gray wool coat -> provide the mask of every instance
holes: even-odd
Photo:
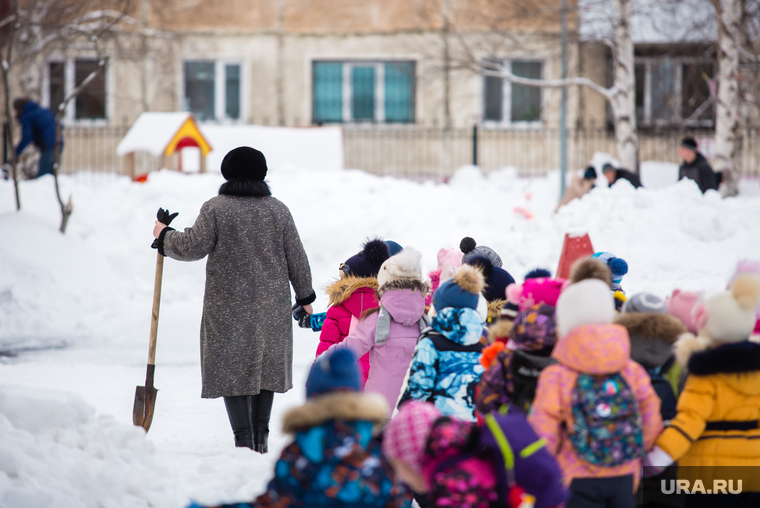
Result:
[[[292,362],[293,348],[290,283],[294,286],[297,302],[305,304],[314,300],[309,262],[290,211],[283,203],[273,197],[220,195],[211,199],[204,204],[194,225],[183,232],[169,230],[163,236],[163,253],[168,257],[182,261],[196,261],[208,255],[201,334],[202,398],[215,398],[223,396],[254,395],[265,389],[283,394],[292,387]]]

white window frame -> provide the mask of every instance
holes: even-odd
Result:
[[[497,128],[534,129],[543,128],[544,124],[544,106],[545,102],[544,87],[539,88],[540,92],[540,115],[538,120],[534,121],[525,121],[511,122],[511,103],[512,87],[513,83],[502,77],[502,121],[484,119],[485,115],[487,103],[486,90],[486,81],[484,76],[482,90],[482,111],[481,116],[484,126],[488,127]],[[503,59],[498,62],[512,73],[512,63],[527,62],[536,62],[541,64],[541,74],[539,79],[544,79],[544,75],[546,64],[545,60],[534,58],[517,58],[513,59]]]
[[[79,119],[75,118],[76,110],[76,97],[69,102],[62,119],[65,124],[77,126],[107,126],[114,114],[113,108],[114,104],[113,72],[112,60],[108,59],[104,72],[105,82],[105,119]],[[72,91],[75,87],[76,60],[97,60],[102,57],[87,55],[71,57],[50,58],[45,62],[42,80],[42,105],[50,109],[50,63],[64,63],[64,97]]]
[[[202,123],[223,124],[241,124],[245,123],[245,117],[247,109],[246,78],[246,68],[244,60],[240,59],[227,59],[223,58],[219,59],[207,58],[186,58],[182,60],[180,75],[181,86],[180,109],[186,111],[186,87],[185,63],[192,62],[214,63],[214,120],[198,120]],[[225,67],[228,65],[238,65],[240,68],[240,84],[239,88],[240,98],[240,113],[239,118],[235,119],[226,116],[226,80]]]
[[[636,57],[633,65],[644,65],[645,69],[644,88],[644,113],[640,127],[660,127],[684,124],[682,107],[683,99],[683,64],[712,64],[714,78],[716,70],[716,62],[708,58],[680,57],[675,57]],[[658,119],[653,121],[652,116],[652,69],[653,65],[665,61],[673,62],[675,71],[673,96],[679,97],[675,105],[675,118],[671,120]],[[691,127],[703,127],[712,128],[716,125],[714,120],[700,120],[686,124]]]

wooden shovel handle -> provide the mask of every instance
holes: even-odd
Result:
[[[157,252],[157,258],[155,276],[153,302],[151,324],[149,349],[148,366],[155,365],[156,346],[158,322],[162,283],[162,277],[164,260],[164,256]]]

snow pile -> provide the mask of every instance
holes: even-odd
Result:
[[[157,457],[153,444],[145,439],[143,429],[116,423],[112,417],[94,417],[95,410],[73,394],[47,390],[43,391],[3,384],[0,388],[0,507],[55,508],[176,506],[182,498],[176,490],[173,474]]]
[[[79,239],[65,237],[32,215],[23,212],[18,214],[0,216],[0,236],[3,240],[4,248],[0,248],[0,334],[0,352],[13,353],[19,350],[63,346],[88,332],[80,317],[95,310],[107,290],[102,284],[109,279],[108,270],[88,246]]]
[[[121,156],[138,151],[145,151],[155,156],[161,156],[166,148],[191,115],[187,112],[144,112],[138,118],[116,148],[116,155]]]

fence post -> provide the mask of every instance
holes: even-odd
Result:
[[[472,166],[478,166],[478,128],[477,124],[473,124],[472,141]]]

